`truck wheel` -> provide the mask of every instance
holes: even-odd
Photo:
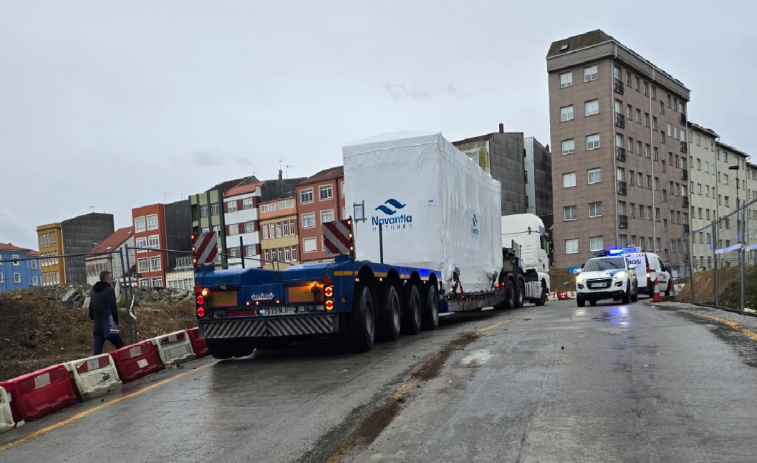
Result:
[[[433,330],[437,328],[439,324],[439,306],[438,295],[435,286],[432,284],[428,284],[423,302],[423,310],[421,320],[421,325],[423,330]]]
[[[505,287],[504,296],[504,300],[498,308],[503,308],[509,310],[513,309],[515,307],[516,291],[515,283],[512,279],[508,278]]]
[[[417,335],[421,329],[421,298],[417,286],[413,285],[407,288],[403,306],[402,334]]]
[[[547,290],[546,286],[542,280],[541,287],[541,291],[540,298],[535,301],[535,305],[538,306],[544,306],[547,300]]]
[[[630,296],[631,288],[630,283],[631,282],[627,283],[627,287],[625,292],[622,297],[622,300],[623,304],[629,304],[630,302]]]
[[[228,359],[234,357],[234,346],[232,342],[234,340],[222,339],[207,339],[207,344],[209,352],[214,358],[219,359]]]
[[[402,314],[401,311],[402,308],[398,292],[394,286],[389,285],[380,287],[381,294],[380,299],[380,308],[378,337],[380,341],[396,341],[400,335]]]
[[[373,298],[369,287],[363,284],[358,284],[355,289],[355,295],[353,299],[353,308],[349,316],[347,325],[348,331],[349,347],[356,352],[363,352],[373,349],[375,338],[375,314]]]
[[[518,279],[517,284],[517,290],[515,300],[515,308],[522,308],[524,304],[525,286],[523,279]]]

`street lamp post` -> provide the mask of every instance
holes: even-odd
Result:
[[[736,171],[737,189],[737,209],[736,213],[737,223],[737,242],[740,246],[739,251],[740,279],[741,280],[740,295],[740,311],[742,315],[744,315],[745,305],[745,290],[744,286],[745,282],[744,255],[743,234],[742,229],[742,225],[744,222],[743,211],[739,211],[740,206],[739,193],[740,186],[739,175],[740,165],[737,157],[737,164],[729,167],[727,169]]]

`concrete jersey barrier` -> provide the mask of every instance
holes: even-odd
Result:
[[[15,423],[13,417],[11,409],[11,397],[8,393],[4,388],[0,387],[0,433],[3,433],[12,429],[15,427]]]
[[[65,363],[64,365],[71,374],[80,396],[83,400],[88,400],[104,394],[111,390],[117,389],[122,386],[113,358],[108,354],[103,354]]]
[[[179,331],[165,335],[156,337],[151,340],[157,348],[159,356],[163,364],[167,366],[180,364],[192,360],[196,358],[195,354],[193,350],[189,336],[186,331]]]

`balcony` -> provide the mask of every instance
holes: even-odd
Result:
[[[685,114],[683,113],[681,113],[680,116],[680,123],[685,126],[687,123],[687,118]]]
[[[620,229],[627,229],[628,227],[628,216],[626,215],[619,214],[618,217],[618,225]]]
[[[690,232],[690,228],[689,224],[683,224],[683,233],[687,234],[688,233]]]
[[[621,147],[616,147],[616,159],[619,161],[625,162],[626,160],[626,153],[625,148]]]
[[[623,114],[616,112],[615,115],[615,125],[620,128],[624,128],[625,126],[625,117]]]
[[[619,94],[624,94],[624,84],[622,80],[620,79],[615,79],[614,82],[614,91]]]
[[[682,175],[681,179],[685,181],[688,180],[688,170],[686,169],[681,169]]]
[[[689,200],[688,196],[683,196],[682,199],[683,205],[682,203],[683,208],[689,209]]]
[[[627,183],[624,181],[618,181],[617,184],[617,190],[618,194],[623,195],[627,195]]]
[[[683,141],[681,141],[680,144],[680,151],[683,153],[687,153],[688,149],[687,142]]]

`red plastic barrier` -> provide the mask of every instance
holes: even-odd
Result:
[[[557,292],[558,301],[559,300],[567,300],[568,298],[568,293],[566,292]]]
[[[114,360],[119,377],[124,384],[135,380],[164,369],[155,346],[150,340],[146,340],[133,345],[126,346],[110,353]]]
[[[53,412],[77,403],[77,399],[75,395],[69,373],[63,365],[56,365],[0,383],[12,396],[11,409],[14,421],[18,422],[22,420],[33,421]]]
[[[189,335],[190,341],[193,349],[196,355],[197,359],[201,358],[209,354],[206,339],[199,336],[199,329],[196,327],[186,331]]]

